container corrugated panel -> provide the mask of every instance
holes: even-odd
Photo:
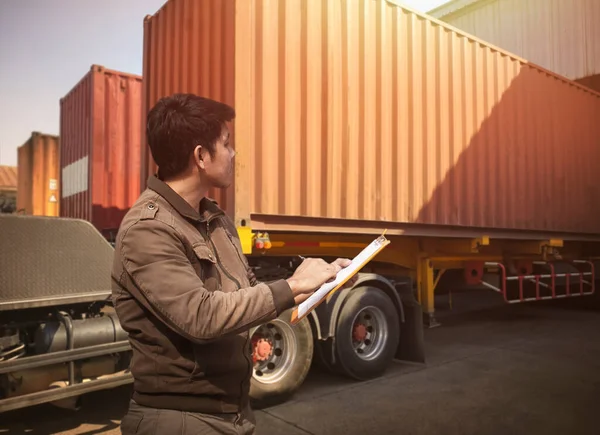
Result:
[[[488,0],[450,0],[445,2],[433,9],[427,12],[427,14],[436,17],[440,17],[449,15],[455,13],[459,11],[463,12],[465,8],[471,7],[475,4],[481,3],[483,1],[490,1]]]
[[[314,229],[341,230],[350,227],[369,233],[383,222],[390,229],[406,228],[406,224],[427,224],[432,236],[439,227],[496,229],[582,233],[600,233],[598,196],[600,175],[592,163],[598,160],[600,95],[421,14],[384,0],[278,1],[258,0],[221,3],[220,14],[205,12],[214,3],[205,1],[169,0],[157,15],[147,18],[145,28],[145,111],[159,97],[179,90],[209,95],[234,103],[237,113],[235,124],[236,170],[235,191],[235,217],[261,229],[291,229],[310,218]],[[208,62],[200,47],[228,47],[229,36],[235,33],[235,67],[225,68],[224,55],[215,63]],[[228,22],[235,22],[234,32],[225,31]],[[236,73],[231,79],[224,71]]]
[[[90,70],[80,81],[60,102],[61,164],[62,177],[61,190],[61,216],[87,220],[102,232],[117,229],[124,215],[139,196],[140,186],[140,161],[141,145],[140,130],[142,107],[142,81],[140,76],[107,69],[93,64]]]
[[[18,183],[17,188],[17,211],[24,214],[40,216],[58,216],[60,211],[59,185],[60,181],[59,156],[60,141],[58,136],[33,132],[30,138],[21,146],[17,150]]]
[[[235,0],[205,1],[185,0],[166,3],[155,15],[146,17],[144,24],[144,43],[143,76],[150,75],[150,80],[144,80],[143,106],[145,115],[160,97],[178,92],[192,92],[234,106],[234,47],[235,24],[234,18]],[[233,190],[211,190],[208,194],[229,212],[233,210]],[[145,189],[148,175],[156,172],[156,166],[153,161],[148,146],[142,148],[142,161],[146,163],[142,171],[141,185]],[[142,127],[142,136],[145,140],[145,121]],[[233,134],[230,141],[235,142]]]
[[[479,38],[489,42],[550,70],[571,79],[578,79],[600,73],[600,2],[596,0],[485,0],[465,2],[460,0],[439,7],[429,13],[433,16]]]

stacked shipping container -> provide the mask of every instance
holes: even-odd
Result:
[[[84,219],[89,221],[101,231],[106,233],[117,229],[124,215],[138,197],[140,189],[139,179],[141,134],[141,97],[142,77],[106,69],[95,64],[75,87],[60,101],[61,168],[62,174],[61,216]]]
[[[41,216],[58,216],[60,208],[59,203],[59,184],[60,180],[59,161],[59,137],[57,136],[33,132],[31,136],[17,151],[18,166],[17,211],[25,214]]]
[[[540,230],[549,233],[598,233],[600,175],[594,164],[600,157],[597,140],[600,135],[600,96],[566,79],[389,0],[331,0],[326,2],[249,0],[202,1],[170,0],[153,16],[146,17],[144,31],[144,113],[161,97],[179,91],[198,93],[236,106],[234,143],[237,151],[235,185],[220,202],[239,223],[245,222],[256,229],[300,229],[375,232],[385,225],[392,234],[404,234],[417,224],[432,236],[441,228],[485,228],[488,235],[497,230],[526,230],[529,238]],[[144,146],[142,181],[156,167]]]
[[[596,0],[453,0],[429,12],[429,14],[461,30],[518,55],[547,69],[600,91],[600,5]]]

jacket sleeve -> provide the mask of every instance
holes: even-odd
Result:
[[[223,336],[242,332],[276,317],[284,311],[294,305],[294,297],[288,284],[284,279],[269,284],[256,283],[250,287],[229,293],[218,291],[207,291],[186,255],[184,244],[173,228],[158,220],[144,220],[133,224],[124,234],[120,246],[124,268],[144,305],[174,331],[192,341],[201,342],[211,341]]]

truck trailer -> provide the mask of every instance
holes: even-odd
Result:
[[[490,290],[510,304],[592,295],[595,291],[595,266],[600,254],[600,225],[598,221],[598,151],[600,94],[390,0],[271,1],[261,0],[186,1],[168,0],[160,10],[144,19],[143,114],[161,97],[178,92],[191,92],[230,104],[237,114],[231,129],[237,169],[232,189],[210,192],[236,224],[243,249],[258,278],[265,281],[291,276],[301,256],[352,257],[384,231],[391,244],[363,269],[355,287],[335,293],[297,325],[290,325],[290,312],[251,331],[254,363],[250,397],[257,407],[284,401],[301,386],[314,359],[330,370],[361,381],[382,375],[393,358],[425,362],[422,326],[437,327],[434,299],[436,287],[461,283]],[[55,363],[57,372],[31,388],[0,400],[0,411],[38,403],[77,398],[81,393],[127,383],[128,345],[107,298],[108,277],[97,271],[112,255],[108,242],[100,248],[99,233],[76,219],[38,221],[49,229],[35,233],[37,244],[63,252],[88,248],[86,240],[95,240],[93,250],[107,257],[96,261],[90,253],[62,262],[63,272],[73,280],[89,271],[89,276],[60,290],[61,278],[31,281],[22,266],[14,279],[17,290],[23,280],[35,290],[7,297],[2,323],[7,346],[0,349],[5,360],[0,363],[4,397],[19,386],[14,371]],[[140,191],[156,169],[146,146],[141,147]],[[70,246],[48,228],[73,226]],[[29,268],[41,260],[17,240],[10,246],[23,250]],[[23,216],[10,218],[15,232],[34,222]],[[106,363],[103,369],[83,371],[83,363]],[[6,255],[1,269],[14,267]]]
[[[389,0],[276,1],[258,0],[191,1],[168,0],[158,12],[146,17],[144,25],[143,106],[146,114],[159,98],[178,92],[198,94],[227,103],[237,110],[232,128],[236,167],[234,187],[210,193],[237,225],[243,248],[259,279],[275,279],[291,275],[297,256],[352,257],[384,230],[391,243],[364,271],[367,275],[354,289],[335,295],[310,318],[310,329],[317,351],[327,365],[359,380],[380,375],[393,356],[389,349],[402,343],[406,318],[398,288],[413,286],[428,326],[436,326],[434,290],[447,277],[463,274],[465,283],[490,289],[510,303],[593,294],[595,287],[594,261],[600,246],[598,170],[600,94],[434,19]],[[285,317],[255,331],[253,390],[257,396],[272,388],[273,378],[284,383],[287,359],[278,356],[282,340],[288,328]],[[142,186],[157,169],[146,146],[142,148]],[[307,365],[311,351],[307,346],[293,357]]]

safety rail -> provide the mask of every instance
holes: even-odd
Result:
[[[500,268],[501,276],[500,288],[481,279],[481,284],[503,295],[504,299],[507,303],[517,303],[556,299],[572,297],[593,295],[595,292],[595,275],[594,264],[589,261],[580,260],[570,261],[571,265],[589,265],[590,271],[584,271],[560,273],[556,273],[555,263],[549,262],[533,262],[533,264],[547,266],[551,269],[549,274],[535,274],[531,273],[512,276],[507,276],[506,266],[501,263],[491,262],[486,262],[484,266]],[[508,282],[516,281],[518,284],[518,298],[510,298],[508,294]],[[525,296],[525,282],[530,282],[535,284],[535,297],[530,297]],[[564,278],[565,282],[564,285],[565,289],[564,293],[557,292],[557,279]],[[572,292],[573,278],[579,281],[578,290]],[[550,295],[542,295],[541,287],[550,290]],[[549,284],[542,280],[550,280]],[[591,277],[587,280],[583,278]]]

